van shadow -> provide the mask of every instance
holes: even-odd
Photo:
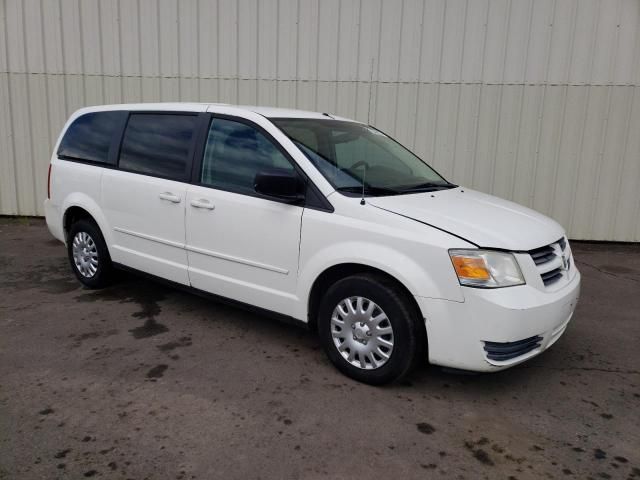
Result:
[[[270,316],[242,308],[211,297],[204,296],[127,272],[118,272],[117,282],[111,287],[100,290],[81,290],[74,300],[82,303],[105,302],[116,302],[120,304],[134,304],[136,308],[130,317],[143,321],[132,325],[129,332],[135,340],[139,340],[169,332],[173,326],[188,329],[190,322],[216,322],[228,329],[229,338],[236,337],[238,331],[260,337],[264,342],[281,346],[284,351],[294,347],[296,354],[318,364],[324,365],[328,369],[321,374],[340,375],[325,356],[315,333],[307,329],[304,324],[292,325]],[[409,388],[417,393],[442,394],[493,398],[508,393],[512,396],[515,390],[526,390],[542,372],[545,364],[544,360],[535,359],[530,363],[500,372],[490,373],[452,372],[422,361],[407,378],[382,388]],[[168,315],[180,317],[170,321]],[[359,384],[344,377],[346,381]]]
[[[228,303],[223,300],[171,285],[128,272],[118,271],[115,283],[110,287],[99,290],[84,290],[74,298],[79,303],[107,302],[116,302],[120,304],[133,304],[138,308],[130,315],[134,318],[143,320],[144,324],[129,331],[135,339],[141,339],[167,332],[170,326],[164,323],[167,314],[163,309],[169,310],[170,315],[179,317],[186,322],[202,319],[206,322],[228,322],[230,328],[238,328],[244,331],[255,331],[262,335],[277,337],[291,342],[300,341],[317,349],[317,343],[314,335],[302,324],[289,324],[271,316],[254,312]],[[175,321],[170,323],[177,325]]]

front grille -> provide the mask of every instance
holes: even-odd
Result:
[[[529,252],[533,260],[536,265],[540,265],[545,264],[553,260],[557,256],[554,249],[551,245],[550,245],[533,250]]]
[[[504,343],[484,341],[484,349],[487,354],[487,359],[498,361],[503,361],[510,360],[525,354],[539,347],[540,347],[543,338],[539,336],[534,336],[529,338],[513,342],[508,342]]]
[[[537,268],[543,283],[545,287],[549,287],[560,280],[565,277],[565,273],[569,268],[571,259],[570,254],[567,250],[568,244],[564,237],[553,243],[533,250],[528,252]]]
[[[554,269],[547,272],[541,274],[542,280],[545,286],[549,286],[562,278],[562,268],[559,267]]]

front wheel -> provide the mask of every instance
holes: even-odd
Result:
[[[73,224],[69,230],[67,246],[69,261],[76,276],[82,284],[92,289],[101,288],[109,284],[112,276],[112,264],[106,244],[98,226],[93,221],[82,219]]]
[[[344,374],[361,382],[378,385],[398,380],[409,372],[420,350],[422,338],[420,331],[419,318],[409,299],[408,295],[385,277],[373,274],[358,274],[340,280],[330,287],[323,299],[320,308],[318,322],[318,329],[324,349],[332,363]]]

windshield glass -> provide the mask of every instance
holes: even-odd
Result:
[[[337,190],[345,193],[359,194],[364,189],[366,195],[387,195],[431,191],[454,187],[419,158],[394,140],[374,128],[354,122],[324,119],[271,119],[275,124],[291,139]]]

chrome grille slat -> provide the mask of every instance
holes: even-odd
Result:
[[[551,271],[562,267],[562,260],[560,256],[556,256],[553,260],[543,264],[537,266],[537,269],[540,274],[541,275]]]
[[[556,255],[555,251],[551,245],[543,247],[533,250],[529,252],[535,264],[539,265],[547,263],[554,259],[558,255]]]
[[[562,279],[562,269],[559,267],[557,268],[541,274],[541,277],[543,282],[545,286],[547,286],[558,281],[561,277]]]

